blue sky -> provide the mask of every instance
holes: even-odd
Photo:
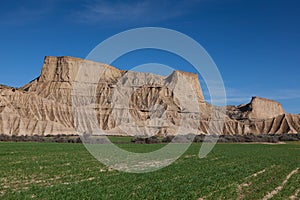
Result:
[[[147,26],[164,27],[179,31],[193,38],[203,46],[214,60],[222,75],[227,92],[228,104],[236,104],[247,103],[254,96],[260,96],[273,99],[281,102],[287,112],[300,113],[300,78],[300,1],[294,0],[193,0],[174,1],[170,0],[123,1],[94,0],[90,1],[54,0],[40,0],[17,1],[1,1],[0,6],[0,64],[1,68],[0,83],[16,87],[21,86],[39,75],[45,55],[61,56],[65,55],[84,58],[97,44],[111,36],[127,29]],[[181,70],[194,71],[187,63],[168,54],[156,51],[144,51],[130,55],[115,62],[115,66],[126,70],[136,65],[149,62],[155,62],[162,63]]]

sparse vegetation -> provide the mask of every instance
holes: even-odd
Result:
[[[48,142],[67,143],[81,143],[81,140],[79,136],[77,135],[67,135],[63,134],[59,135],[48,135],[44,136],[38,135],[34,135],[30,136],[26,135],[19,135],[21,136],[15,135],[10,136],[8,135],[0,134],[0,141],[20,142]]]
[[[0,142],[0,199],[29,199],[33,198],[42,199],[202,199],[244,199],[261,199],[269,194],[273,194],[274,199],[287,199],[296,194],[300,187],[300,170],[296,170],[300,167],[300,142],[287,142],[287,144],[217,144],[211,153],[205,158],[199,159],[198,154],[201,143],[195,143],[173,164],[156,172],[141,174],[130,174],[113,170],[103,165],[90,155],[82,144],[56,143],[38,143]],[[130,151],[141,152],[160,148],[165,144],[157,144],[139,145],[130,144],[119,144],[119,146]],[[127,140],[130,138],[117,138],[117,140]]]
[[[237,143],[262,142],[273,143],[289,141],[300,141],[300,134],[248,134],[246,135],[222,135],[218,136],[214,135],[211,137],[218,137],[218,143]],[[57,135],[51,135],[41,136],[37,135],[29,136],[17,136],[15,135],[11,136],[0,134],[0,141],[26,142],[45,142],[68,143],[82,143],[80,136],[76,135],[67,135],[63,134]],[[179,136],[175,138],[174,136],[169,136],[161,137],[155,136],[147,137],[143,137],[121,136],[108,136],[108,138],[111,142],[119,144],[133,143],[140,144],[146,144],[169,143],[169,142],[182,143],[188,142],[191,140],[187,140],[185,136]],[[88,143],[89,141],[97,143],[107,143],[107,140],[101,136],[97,136],[85,135],[85,142]],[[188,135],[188,138],[194,137],[193,142],[198,143],[204,142],[205,135]],[[205,140],[208,142],[211,140]]]
[[[211,137],[219,138],[218,139],[218,143],[243,143],[260,142],[273,143],[289,141],[300,141],[300,134],[252,134],[240,135],[236,134],[238,135],[221,135],[219,136],[215,135],[211,135]],[[187,135],[187,137],[183,136],[177,136],[179,137],[172,136],[158,137],[154,136],[150,137],[136,137],[132,139],[132,143],[143,144],[165,143],[173,142],[178,143],[183,143],[188,142],[192,139],[188,139],[186,138],[191,138],[194,137],[193,142],[198,143],[200,143],[204,141],[205,137],[205,135]],[[212,141],[208,138],[205,142],[209,142]]]

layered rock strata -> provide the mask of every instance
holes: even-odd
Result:
[[[300,115],[287,114],[278,102],[254,96],[249,104],[237,106],[226,106],[226,113],[222,113],[222,108],[215,107],[205,102],[201,87],[197,75],[188,72],[176,71],[166,77],[154,74],[120,70],[105,64],[69,57],[54,57],[46,56],[40,76],[29,83],[20,88],[14,88],[0,85],[0,134],[21,135],[73,134],[92,131],[93,126],[97,126],[107,134],[124,135],[166,135],[194,133],[199,134],[209,134],[216,133],[210,128],[213,113],[225,120],[217,134],[244,134],[251,133],[260,134],[273,133],[277,134],[286,133],[300,133]],[[99,70],[94,72],[90,70]]]

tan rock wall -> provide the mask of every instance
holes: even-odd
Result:
[[[152,135],[159,134],[164,135],[196,133],[194,134],[209,133],[209,127],[211,116],[211,108],[217,108],[215,115],[222,116],[222,110],[205,102],[200,84],[197,75],[188,72],[176,71],[166,77],[154,74],[120,70],[105,64],[69,57],[45,57],[44,63],[40,77],[18,89],[0,85],[0,134],[16,134],[20,135],[47,134],[76,134],[76,128],[89,132],[95,124],[108,134],[127,135],[147,134]],[[282,107],[278,102],[258,97],[253,97],[250,103],[242,106],[227,106],[226,121],[221,134],[274,133],[295,133],[300,132],[300,116],[285,113]],[[102,75],[98,77],[98,71],[89,71],[92,69],[100,70]],[[84,74],[80,77],[76,77],[79,70]],[[77,105],[83,106],[77,112]],[[84,76],[85,72],[90,76]]]

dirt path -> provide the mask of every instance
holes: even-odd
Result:
[[[272,191],[266,195],[263,199],[263,200],[267,200],[271,198],[275,195],[282,190],[283,187],[288,181],[292,176],[294,174],[298,172],[299,168],[296,168],[296,169],[292,171],[288,174],[286,178],[282,183],[281,185],[277,187]]]
[[[288,198],[291,200],[295,200],[299,199],[298,195],[300,192],[300,188],[298,188],[295,193],[291,196]]]
[[[238,198],[236,199],[240,200],[244,198],[243,189],[245,187],[247,187],[251,185],[253,183],[249,181],[245,181],[244,183],[238,185],[237,188]],[[267,170],[265,169],[262,170],[257,172],[245,178],[245,180],[246,180],[252,177],[255,177],[265,172]]]

